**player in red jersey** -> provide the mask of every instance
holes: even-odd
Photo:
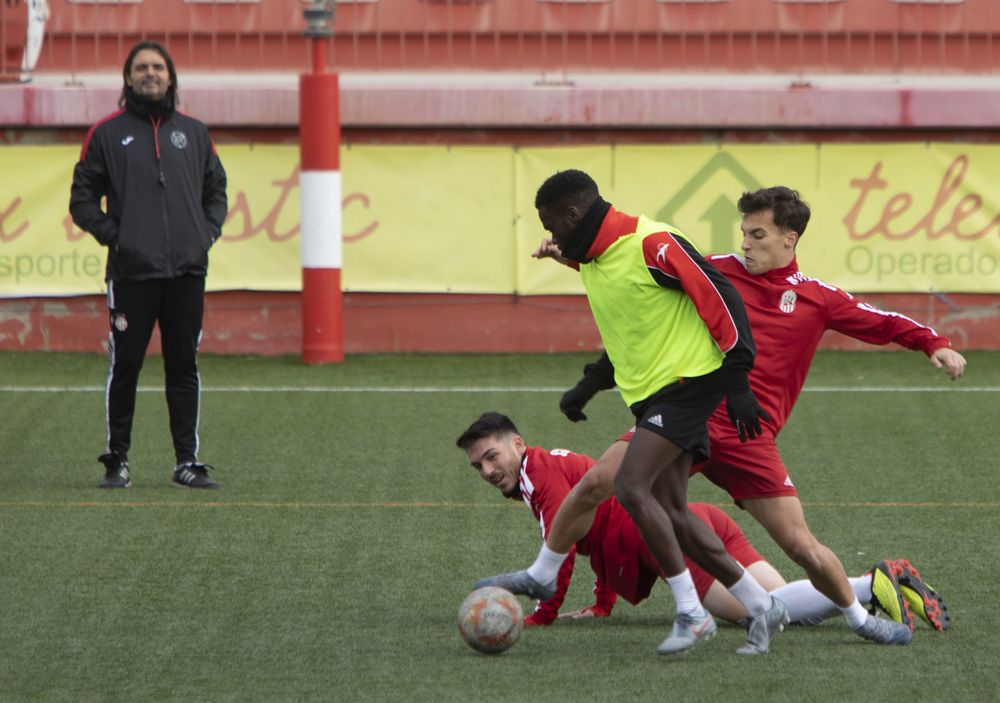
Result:
[[[567,495],[594,464],[594,459],[563,449],[548,450],[528,445],[508,416],[491,411],[480,416],[457,440],[481,478],[495,487],[507,498],[524,501],[538,521],[544,538],[549,525]],[[608,617],[619,595],[634,605],[647,598],[657,579],[666,578],[626,510],[612,497],[598,507],[590,530],[572,547],[559,572],[555,595],[539,604],[525,622],[529,626],[550,624],[556,619],[572,576],[575,552],[588,556],[597,578],[594,591],[596,603],[566,616],[573,617]],[[788,605],[791,622],[813,623],[837,613],[837,607],[805,580],[789,584],[754,548],[733,520],[718,507],[702,503],[691,503],[688,508],[718,535],[728,553],[753,575],[762,586]],[[912,616],[896,574],[904,571],[891,560],[880,562],[869,573],[849,580],[860,601],[877,605],[895,619],[912,627]],[[686,560],[699,595],[711,615],[734,623],[744,621],[747,611],[720,583],[690,560]]]
[[[792,560],[802,567],[815,587],[837,605],[860,636],[880,642],[903,643],[901,633],[889,631],[868,615],[852,592],[843,567],[831,550],[817,540],[807,525],[798,495],[774,443],[800,392],[822,334],[829,328],[873,344],[895,343],[927,354],[935,367],[942,369],[954,380],[964,375],[965,359],[951,347],[948,339],[904,316],[879,310],[818,279],[811,279],[799,272],[794,252],[811,215],[808,207],[793,190],[780,186],[743,194],[740,200],[743,257],[732,255],[710,257],[710,261],[734,284],[744,300],[757,346],[757,359],[749,377],[750,387],[771,419],[761,422],[763,434],[752,443],[742,443],[729,421],[724,403],[709,420],[711,459],[693,468],[728,491],[738,505],[750,512]],[[622,455],[621,446],[613,446],[571,492],[547,534],[547,550],[563,554],[588,527],[595,507],[612,493],[613,479]],[[585,419],[581,408],[599,389],[614,386],[613,371],[606,359],[586,366],[584,379],[564,395],[560,407],[571,420]],[[546,239],[534,256],[562,260],[560,250]],[[939,630],[946,625],[932,612],[917,610],[920,615]],[[538,560],[527,571],[537,580],[548,575],[538,574]]]

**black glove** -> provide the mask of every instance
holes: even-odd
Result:
[[[574,422],[583,421],[587,420],[587,415],[582,411],[587,402],[601,389],[589,387],[585,378],[575,386],[564,393],[560,400],[559,406],[564,415],[570,420]]]
[[[770,420],[768,413],[762,408],[754,395],[744,374],[727,393],[727,408],[729,417],[739,434],[741,442],[745,442],[762,434],[760,419]]]
[[[605,353],[597,362],[588,364],[584,368],[584,376],[575,386],[564,393],[559,403],[560,409],[570,421],[577,422],[588,419],[582,409],[600,390],[614,388],[613,368]]]

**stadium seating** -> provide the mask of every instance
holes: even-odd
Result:
[[[0,59],[0,79],[5,81],[16,80],[19,74],[25,42],[27,22],[27,6],[23,0],[12,0],[14,1],[0,3]]]
[[[341,70],[523,70],[656,71],[770,73],[994,73],[993,46],[1000,34],[1000,10],[994,0],[591,0],[336,0],[331,62]],[[301,67],[305,54],[302,11],[309,3],[304,0],[49,0],[51,11],[39,72],[86,72],[117,67],[122,47],[141,37],[165,38],[184,65],[207,70],[282,70]],[[2,39],[6,64],[23,47],[25,0],[10,0],[5,7]]]

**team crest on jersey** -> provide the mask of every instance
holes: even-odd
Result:
[[[188,143],[186,135],[181,131],[175,130],[171,132],[170,139],[172,145],[178,149],[185,149]]]
[[[786,314],[790,314],[795,310],[797,298],[796,293],[792,290],[787,290],[782,294],[779,305],[779,309]]]
[[[112,323],[116,330],[120,332],[126,331],[128,324],[125,315],[120,313],[113,316]]]

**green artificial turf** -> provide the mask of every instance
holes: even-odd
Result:
[[[202,357],[201,459],[213,465],[222,490],[198,492],[170,487],[171,453],[159,357],[149,357],[141,379],[132,451],[133,488],[120,491],[97,491],[104,440],[103,389],[107,360],[97,355],[0,353],[0,700],[5,701],[758,701],[991,701],[1000,697],[997,591],[1000,574],[997,416],[1000,412],[1000,353],[971,353],[968,376],[952,384],[919,353],[821,353],[779,445],[804,502],[811,528],[856,575],[886,557],[908,557],[947,599],[955,624],[942,634],[921,625],[909,647],[882,647],[859,640],[839,618],[814,628],[793,627],[777,637],[767,657],[737,657],[745,633],[726,625],[714,641],[673,660],[653,652],[668,630],[674,606],[662,584],[637,608],[622,602],[610,618],[528,630],[510,652],[492,657],[476,654],[460,640],[455,623],[458,605],[478,577],[528,565],[538,549],[538,529],[524,505],[504,500],[476,476],[453,440],[481,411],[495,409],[511,414],[529,443],[599,455],[631,422],[617,393],[604,392],[588,405],[588,422],[571,424],[558,411],[559,392],[576,382],[587,355],[380,355],[348,358],[342,365],[306,367],[293,358]],[[754,523],[707,480],[694,478],[690,497],[726,506],[761,552],[791,580],[802,575]],[[565,607],[573,610],[590,602],[591,573],[581,559]]]

